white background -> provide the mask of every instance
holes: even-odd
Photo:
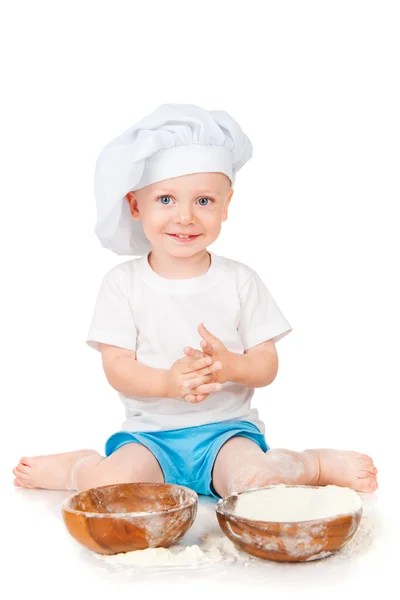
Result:
[[[54,492],[14,490],[12,469],[21,457],[91,447],[103,453],[105,439],[124,421],[123,408],[102,372],[100,355],[84,343],[103,273],[127,258],[103,249],[94,233],[95,213],[93,179],[96,157],[105,144],[164,102],[192,103],[229,112],[252,140],[255,155],[238,174],[228,220],[211,250],[247,264],[259,273],[294,330],[277,345],[280,361],[279,375],[271,386],[256,390],[254,402],[266,424],[268,445],[296,450],[321,447],[355,450],[372,455],[379,472],[378,504],[394,530],[397,526],[398,426],[394,415],[399,401],[399,223],[398,218],[400,149],[399,4],[387,1],[217,2],[81,2],[21,2],[1,8],[0,40],[2,60],[1,131],[1,279],[2,487],[3,545],[10,559],[1,586],[10,578],[15,594],[41,590],[42,598],[77,593],[122,593],[93,577],[62,548],[67,538],[54,500],[46,515],[46,502]],[[358,593],[376,590],[393,576],[389,547],[367,566],[360,564],[345,584],[338,575],[336,585]],[[286,575],[273,591],[311,597],[312,570],[309,582],[292,583]],[[205,598],[201,583],[191,588],[176,584],[176,591]],[[219,593],[236,594],[238,589],[226,583]],[[56,545],[50,543],[55,526],[61,530]],[[135,586],[122,586],[129,597],[135,593]]]

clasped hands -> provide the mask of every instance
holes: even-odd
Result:
[[[229,380],[228,376],[232,355],[220,339],[210,333],[201,322],[198,327],[198,331],[202,338],[201,344],[203,352],[188,346],[184,348],[185,356],[174,362],[168,373],[169,379],[168,383],[169,397],[183,400],[193,404],[204,401],[210,393],[221,389],[221,384]]]

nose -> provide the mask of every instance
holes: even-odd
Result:
[[[189,202],[188,204],[181,204],[178,206],[176,218],[175,216],[174,221],[176,223],[189,224],[194,222],[193,211],[191,206]]]

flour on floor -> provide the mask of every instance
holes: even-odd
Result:
[[[96,557],[101,559],[109,564],[126,565],[136,567],[172,566],[187,567],[195,567],[219,563],[223,563],[228,564],[241,557],[248,558],[248,555],[242,552],[228,539],[221,533],[213,533],[204,535],[201,539],[200,546],[196,544],[188,546],[176,544],[168,548],[151,548],[113,555],[106,555],[96,554]]]
[[[114,565],[120,568],[128,567],[139,568],[148,567],[152,568],[156,567],[193,568],[215,565],[223,566],[233,563],[249,564],[262,562],[266,563],[270,562],[254,557],[240,550],[221,532],[214,532],[203,535],[200,539],[200,544],[186,545],[176,544],[168,548],[151,548],[113,555],[104,555],[93,553],[99,559],[110,565]],[[378,533],[379,523],[370,517],[363,516],[359,526],[353,538],[341,549],[325,560],[329,561],[347,559],[364,552],[369,549]]]

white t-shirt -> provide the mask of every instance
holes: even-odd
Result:
[[[169,279],[161,277],[150,266],[147,255],[120,263],[107,272],[101,284],[86,341],[88,345],[100,352],[99,342],[133,350],[139,363],[155,368],[169,369],[176,360],[185,356],[184,347],[189,346],[202,351],[197,327],[201,321],[209,331],[220,339],[230,351],[242,354],[245,350],[272,338],[277,342],[292,330],[270,293],[256,272],[241,262],[226,258],[209,251],[212,263],[204,275],[188,279]],[[177,429],[233,419],[252,421],[264,434],[265,428],[256,409],[250,407],[254,388],[232,382],[224,382],[220,391],[212,392],[203,402],[191,404],[179,399],[135,397],[118,393],[126,411],[126,419],[122,426],[123,431],[153,431]]]

